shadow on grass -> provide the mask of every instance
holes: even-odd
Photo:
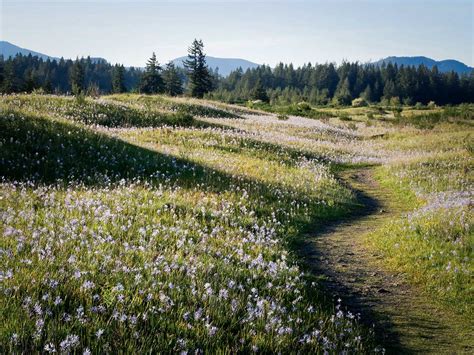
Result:
[[[12,111],[3,114],[0,120],[0,139],[2,152],[0,163],[0,174],[5,181],[28,182],[50,184],[67,184],[74,183],[89,186],[99,186],[113,184],[123,179],[138,181],[161,182],[165,181],[178,183],[183,187],[191,187],[201,184],[213,191],[220,192],[230,188],[233,182],[242,180],[208,167],[197,164],[188,160],[164,154],[134,145],[104,133],[99,133],[85,126]]]
[[[102,187],[114,185],[124,180],[152,184],[164,183],[182,188],[196,188],[206,191],[221,193],[237,191],[237,187],[243,187],[249,192],[250,198],[256,197],[255,213],[259,216],[267,213],[276,206],[283,207],[290,204],[295,197],[311,201],[296,190],[292,190],[292,194],[282,194],[281,190],[290,188],[274,184],[271,186],[247,177],[233,175],[197,163],[189,160],[168,155],[129,143],[104,133],[99,133],[86,126],[65,121],[11,111],[0,116],[0,141],[1,147],[0,176],[4,181],[37,184],[50,184],[62,186],[79,185],[90,187]],[[319,214],[331,209],[315,203],[315,213]],[[306,223],[306,218],[295,219],[294,224]]]
[[[0,160],[0,174],[4,181],[64,185],[76,184],[92,187],[100,187],[119,183],[122,179],[153,184],[163,183],[174,184],[182,188],[197,188],[218,193],[234,192],[238,186],[246,188],[250,196],[256,196],[254,208],[258,216],[269,216],[272,210],[283,210],[291,204],[295,196],[281,194],[278,187],[272,186],[250,179],[225,173],[188,160],[174,157],[131,144],[105,134],[96,132],[87,127],[58,120],[20,113],[11,112],[0,117],[0,140],[2,152]],[[325,220],[338,218],[348,206],[325,206],[315,201],[310,201],[310,197],[300,194],[295,197],[301,201],[311,202],[311,216],[296,216],[290,223],[295,235],[303,229],[309,230],[316,222],[320,228]],[[358,191],[359,202],[368,208],[352,214],[347,218],[355,220],[363,215],[372,213],[378,208],[377,203]],[[330,300],[323,297],[319,291],[311,288],[308,295],[315,300]],[[278,148],[269,142],[253,148],[268,152]],[[334,302],[322,302],[322,309],[331,309]],[[294,150],[287,152],[291,158],[302,155]],[[330,228],[342,222],[334,222],[324,228]],[[352,301],[357,302],[359,298],[355,294]],[[364,309],[364,315],[371,311]],[[324,233],[324,229],[319,228],[320,233]]]

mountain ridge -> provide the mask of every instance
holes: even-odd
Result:
[[[36,56],[46,61],[47,59],[59,61],[62,58],[52,56],[42,53],[25,48],[20,47],[7,41],[0,41],[0,55],[3,55],[4,58],[14,57],[18,54],[21,54],[27,57],[30,53],[32,56]],[[93,62],[104,61],[108,61],[106,59],[99,57],[90,57]],[[72,59],[70,58],[66,58],[62,57],[65,59]]]
[[[447,72],[454,71],[460,74],[469,74],[474,71],[474,68],[467,65],[457,60],[452,59],[440,60],[438,61],[428,57],[422,56],[389,56],[369,64],[381,65],[390,63],[407,66],[419,66],[423,64],[430,69],[436,65],[440,72]],[[206,56],[208,66],[214,70],[218,67],[220,75],[227,76],[233,71],[241,67],[244,72],[248,69],[256,68],[260,65],[245,59],[239,58],[226,58]],[[59,61],[60,57],[54,57],[43,53],[20,47],[7,41],[0,41],[0,54],[6,58],[14,56],[17,54],[38,56],[44,60],[50,59]],[[170,60],[177,66],[182,67],[183,61],[187,59],[187,55]],[[106,59],[98,57],[90,57],[93,62],[102,60],[107,62]]]
[[[239,68],[242,68],[244,72],[248,69],[257,68],[260,64],[255,63],[245,59],[237,58],[223,58],[210,56],[206,56],[207,66],[215,70],[217,67],[219,70],[219,74],[224,76],[228,76],[231,72]],[[187,55],[173,59],[172,61],[176,66],[183,67],[183,61],[187,59]]]
[[[468,74],[472,72],[474,68],[470,67],[463,63],[457,60],[452,59],[440,60],[439,61],[423,56],[391,56],[378,60],[372,64],[381,65],[390,63],[394,64],[408,66],[415,66],[417,67],[423,64],[430,69],[435,66],[437,66],[440,72],[447,72],[454,71],[460,74]]]

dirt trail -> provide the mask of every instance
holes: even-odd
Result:
[[[380,267],[382,257],[367,249],[364,243],[364,236],[381,226],[390,219],[403,212],[403,208],[393,203],[395,199],[389,191],[379,186],[373,178],[370,168],[343,172],[339,178],[355,192],[361,207],[348,218],[318,229],[317,234],[308,235],[304,253],[310,268],[316,273],[324,276],[324,284],[330,295],[335,298],[341,298],[344,305],[354,313],[361,313],[363,323],[374,326],[378,341],[384,345],[388,353],[418,353],[451,354],[474,353],[473,332],[459,317],[437,307],[416,288],[405,282],[402,275],[388,272]]]

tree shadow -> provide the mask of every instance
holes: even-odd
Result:
[[[231,188],[233,183],[245,180],[185,159],[161,153],[129,143],[108,134],[96,132],[89,127],[61,120],[56,120],[12,111],[4,114],[0,122],[0,139],[2,151],[0,162],[0,174],[4,181],[52,184],[79,184],[87,186],[96,186],[109,185],[124,180],[142,181],[146,180],[150,183],[170,182],[185,187],[201,185],[217,192]]]
[[[79,185],[89,187],[105,187],[119,183],[123,180],[157,185],[164,182],[183,188],[194,188],[219,193],[237,191],[237,187],[245,186],[250,197],[254,194],[264,199],[265,204],[255,203],[255,210],[258,215],[269,214],[272,207],[291,203],[294,196],[290,199],[282,196],[276,187],[251,179],[226,173],[185,159],[172,156],[134,145],[104,133],[99,133],[87,127],[62,120],[54,120],[38,116],[12,112],[2,114],[0,121],[0,140],[2,153],[0,160],[0,177],[7,182],[18,182],[30,184],[51,184],[61,186]],[[306,230],[317,228],[319,235],[323,234],[343,223],[348,223],[375,212],[379,206],[377,201],[360,191],[355,191],[359,204],[365,208],[354,209],[342,220],[334,220],[341,215],[343,208],[324,206],[315,202],[311,215],[305,218],[291,220],[291,224]],[[322,283],[328,291],[326,306],[334,303],[330,296],[331,288],[335,286],[340,294],[349,295],[345,303],[355,312],[363,313],[368,326],[381,316],[373,312],[364,302],[362,297],[350,289],[344,289],[345,285]],[[311,243],[305,243],[294,248],[304,260],[321,253]],[[380,330],[388,336],[378,333],[379,339],[395,344],[399,343],[389,324]],[[264,153],[283,148],[271,143],[259,144],[254,149],[261,149]],[[287,150],[290,159],[303,156],[314,159],[321,159],[315,155],[306,155],[295,149]],[[324,265],[313,264],[307,266],[315,273],[327,274],[330,270],[324,270]],[[327,223],[329,218],[333,218],[333,222]],[[302,201],[306,196],[299,196]]]
[[[295,188],[294,194],[283,194],[278,190],[290,188],[273,183],[270,185],[244,176],[228,173],[185,159],[162,153],[126,142],[109,134],[98,132],[86,126],[59,119],[53,119],[11,111],[3,114],[0,120],[0,141],[1,147],[0,170],[0,179],[7,182],[64,186],[109,187],[118,184],[123,180],[127,182],[145,183],[151,185],[165,184],[186,189],[197,188],[204,191],[219,193],[239,191],[239,188],[245,188],[250,198],[255,200],[255,213],[259,216],[267,213],[277,205],[282,207],[299,193]],[[307,223],[304,219],[295,218],[294,223]]]

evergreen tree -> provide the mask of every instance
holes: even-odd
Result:
[[[37,84],[34,76],[32,71],[29,71],[26,75],[25,86],[24,88],[27,93],[30,93],[37,88]]]
[[[398,96],[396,87],[394,83],[391,79],[388,79],[385,84],[383,91],[384,98],[388,100],[392,98]]]
[[[174,63],[170,62],[166,65],[166,67],[163,72],[163,76],[165,88],[165,91],[168,95],[173,96],[181,95],[183,92],[182,82]]]
[[[204,46],[202,40],[195,39],[188,51],[188,59],[184,61],[184,65],[188,72],[189,82],[191,95],[194,97],[201,98],[212,89],[212,83],[210,74],[206,62],[205,55],[203,51]]]
[[[125,79],[125,69],[123,65],[120,65],[116,64],[113,69],[112,76],[112,92],[115,93],[121,93],[126,92],[126,89],[124,81]]]
[[[53,92],[53,88],[51,80],[49,75],[47,75],[45,79],[44,83],[42,87],[45,93],[50,94]]]
[[[260,100],[264,102],[269,102],[269,98],[267,94],[266,90],[262,84],[261,80],[259,78],[253,90],[252,97],[255,100]]]
[[[362,91],[361,98],[368,102],[373,102],[373,93],[370,85],[367,85],[367,86],[363,92]]]
[[[8,61],[4,67],[4,76],[2,88],[2,92],[7,93],[11,93],[16,91],[15,82],[15,77],[14,62],[12,61]]]
[[[3,55],[0,55],[0,88],[4,87],[3,86],[4,76],[4,62]]]
[[[82,63],[82,60],[76,59],[71,69],[70,79],[71,83],[72,92],[74,95],[78,95],[84,92],[85,84],[85,76],[84,67]]]
[[[148,61],[146,65],[145,71],[142,77],[140,85],[140,91],[147,94],[155,94],[164,92],[164,83],[160,73],[161,67],[157,61],[155,53],[153,52],[152,57]]]
[[[347,105],[351,104],[352,98],[352,96],[350,90],[349,78],[347,77],[342,81],[340,81],[335,93],[334,97],[333,101],[337,104],[342,105]]]

